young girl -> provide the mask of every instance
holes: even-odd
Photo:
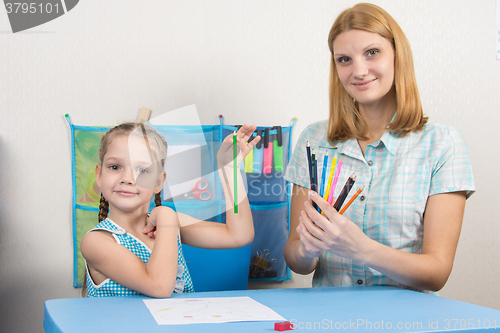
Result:
[[[299,139],[284,178],[294,183],[291,207],[291,230],[284,254],[288,266],[297,273],[306,274],[314,271],[313,286],[393,285],[397,287],[436,291],[444,286],[451,272],[461,228],[466,199],[474,192],[474,182],[466,145],[459,131],[452,127],[427,121],[424,117],[416,83],[410,46],[401,28],[387,12],[373,4],[359,4],[341,13],[331,28],[328,43],[331,53],[330,96],[330,120],[315,123],[306,128]],[[356,173],[356,189],[365,186],[361,196],[341,215],[315,192],[306,190],[309,184],[305,153],[306,140],[318,152],[343,157],[342,173],[344,180],[339,179],[335,195],[338,195],[348,175]],[[312,199],[325,213],[319,214],[311,204]]]
[[[181,242],[195,247],[212,248],[233,248],[245,246],[252,242],[254,233],[252,216],[240,173],[238,171],[238,198],[244,198],[239,204],[238,214],[234,214],[232,200],[227,200],[226,224],[202,221],[162,206],[160,193],[167,174],[163,170],[167,149],[167,142],[158,132],[146,125],[131,123],[125,123],[111,129],[103,136],[99,153],[101,164],[97,165],[95,171],[97,184],[101,190],[101,199],[99,217],[99,224],[82,238],[80,246],[82,254],[86,262],[86,281],[87,293],[89,297],[108,296],[121,296],[141,294],[153,297],[169,297],[172,292],[194,292],[188,269],[182,253]],[[233,179],[233,135],[229,135],[223,142],[218,154],[219,170],[220,179]],[[238,165],[260,139],[259,137],[245,144],[257,126],[244,125],[237,133],[237,140],[239,151],[237,162]],[[234,183],[230,181],[222,184],[226,198],[232,198]],[[154,194],[156,206],[148,216],[150,201]]]

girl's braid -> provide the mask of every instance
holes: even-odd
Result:
[[[162,206],[161,192],[155,194],[155,198],[154,200],[156,207],[161,206]]]
[[[108,214],[109,206],[109,204],[102,194],[101,195],[99,209],[99,223],[106,219]]]

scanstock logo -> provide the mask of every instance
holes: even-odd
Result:
[[[25,30],[38,26],[55,19],[65,14],[75,7],[80,0],[48,0],[44,1],[36,0],[25,1],[15,0],[3,0],[13,33],[19,32]]]

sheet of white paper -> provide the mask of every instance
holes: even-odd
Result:
[[[155,319],[158,325],[181,325],[185,324],[218,323],[248,321],[284,321],[285,319],[274,311],[249,297],[221,297],[219,298],[204,298],[162,299],[144,300],[144,302]]]

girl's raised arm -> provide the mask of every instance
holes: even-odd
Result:
[[[239,166],[250,151],[260,141],[260,136],[255,137],[251,142],[247,144],[248,140],[255,130],[257,126],[245,124],[237,131],[237,143],[239,151],[236,166],[233,165],[233,134],[227,136],[224,140],[217,156],[219,169],[218,170],[221,181],[226,203],[226,224],[213,222],[200,221],[184,214],[179,214],[179,218],[181,229],[182,240],[185,244],[197,247],[221,249],[222,248],[235,248],[245,246],[249,244],[253,241],[254,233],[253,220],[241,173]],[[234,213],[234,182],[233,177],[234,167],[237,167],[237,186],[238,212]]]

